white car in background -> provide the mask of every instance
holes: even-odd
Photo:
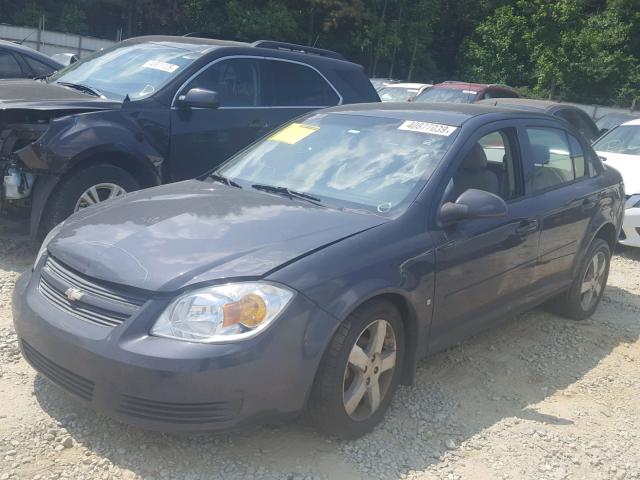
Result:
[[[417,96],[430,87],[432,87],[432,84],[414,83],[396,83],[392,84],[389,84],[378,90],[379,96],[382,102],[403,102],[410,101]]]
[[[625,216],[623,227],[619,240],[621,244],[640,248],[640,119],[635,119],[624,123],[610,130],[596,142],[593,146],[597,153],[607,164],[620,172],[623,178],[627,198]]]

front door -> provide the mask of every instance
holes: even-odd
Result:
[[[263,92],[264,59],[255,57],[230,57],[216,61],[201,72],[181,89],[179,94],[184,94],[192,88],[202,88],[217,92],[220,100],[219,108],[181,108],[173,105],[171,115],[171,157],[168,175],[172,182],[195,177],[215,167],[265,133],[270,127],[269,110],[264,103]]]
[[[485,218],[465,220],[451,226],[441,228],[436,234],[436,281],[435,310],[430,337],[430,351],[440,350],[481,329],[499,312],[503,314],[519,302],[533,276],[538,253],[539,223],[537,216],[531,214],[530,200],[524,196],[523,170],[516,128],[499,124],[478,133],[461,152],[461,162],[453,174],[445,191],[443,201],[454,201],[464,190],[472,188],[489,191],[503,198],[509,207],[507,215],[500,218]]]

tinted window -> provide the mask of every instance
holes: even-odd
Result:
[[[517,98],[518,96],[516,93],[506,89],[490,89],[485,92],[483,99],[499,98]]]
[[[573,181],[575,178],[572,160],[567,135],[563,130],[548,128],[527,128],[526,132],[530,145],[534,165],[534,169],[532,185],[534,191],[542,190],[568,182]]]
[[[32,70],[35,76],[47,75],[53,71],[54,69],[44,63],[26,55],[23,55],[23,58]]]
[[[14,56],[10,52],[4,51],[0,51],[0,78],[21,78],[23,75],[21,68]]]
[[[202,88],[217,92],[219,96],[220,106],[235,107],[240,106],[244,107],[261,105],[260,91],[258,87],[260,83],[260,72],[258,60],[242,58],[235,58],[221,61],[212,65],[196,77],[182,92],[185,92],[192,88]]]
[[[270,60],[268,64],[271,73],[270,78],[270,105],[277,106],[330,106],[339,104],[339,97],[323,77],[313,69],[304,65],[283,61]]]

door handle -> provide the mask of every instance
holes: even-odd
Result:
[[[256,119],[249,121],[249,126],[252,127],[258,127],[262,126],[262,124],[261,120],[257,119]]]
[[[520,225],[516,229],[516,234],[523,236],[534,232],[538,230],[539,222],[535,219],[530,220],[523,220]]]

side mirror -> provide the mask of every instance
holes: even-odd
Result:
[[[444,225],[449,225],[466,219],[479,218],[501,217],[507,215],[507,206],[504,200],[496,195],[486,191],[474,189],[468,189],[461,194],[454,203],[448,202],[442,205],[439,214],[439,221]]]
[[[202,108],[215,109],[220,106],[218,94],[217,92],[205,89],[197,88],[192,88],[187,92],[178,96],[177,103],[181,108]]]

